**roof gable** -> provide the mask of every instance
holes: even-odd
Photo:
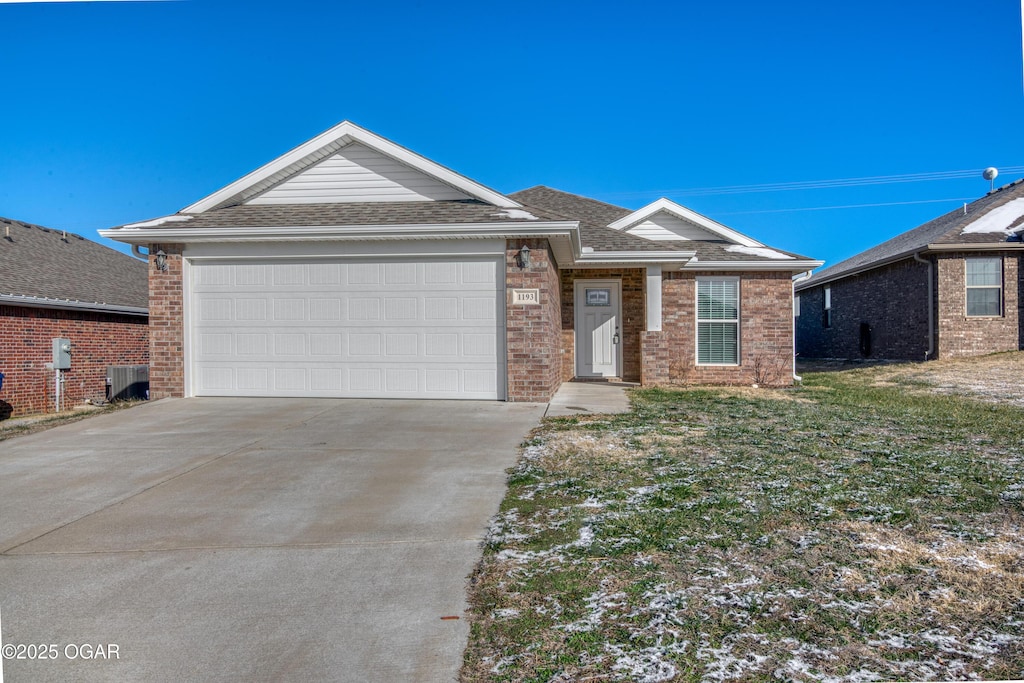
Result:
[[[764,247],[761,243],[665,198],[662,198],[611,223],[608,227],[617,230],[623,230],[649,239],[668,240],[718,239],[749,247]]]
[[[240,204],[271,204],[424,201],[455,199],[474,199],[502,208],[518,208],[520,204],[507,197],[354,124],[345,121],[223,188],[183,209],[181,213],[193,214]]]
[[[666,211],[659,211],[647,219],[626,229],[628,233],[651,240],[658,241],[701,240],[722,240],[721,236],[691,221],[682,219]]]

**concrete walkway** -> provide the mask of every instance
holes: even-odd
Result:
[[[490,402],[297,399],[190,399],[158,401],[0,443],[0,603],[3,643],[57,644],[56,660],[3,660],[4,683],[24,681],[454,681],[468,636],[466,581],[479,559],[481,538],[505,491],[505,469],[514,464],[521,441],[542,416],[545,405]],[[105,658],[69,657],[82,645],[103,645]]]
[[[638,385],[634,383],[613,382],[567,382],[562,384],[551,401],[545,414],[546,417],[556,417],[571,416],[592,413],[624,413],[630,410],[627,389]]]

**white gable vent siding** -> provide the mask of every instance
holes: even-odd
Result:
[[[722,237],[695,224],[677,217],[666,212],[659,212],[647,220],[628,229],[628,233],[654,241],[705,240],[721,240]]]
[[[245,202],[252,205],[424,201],[455,200],[469,199],[467,195],[425,174],[358,143],[352,143],[333,155]]]

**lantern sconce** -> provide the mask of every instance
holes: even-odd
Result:
[[[518,253],[517,258],[517,262],[519,267],[524,270],[529,269],[531,264],[530,259],[530,248],[525,244]]]
[[[161,271],[165,271],[168,269],[166,253],[161,249],[155,253],[154,263],[157,270]]]

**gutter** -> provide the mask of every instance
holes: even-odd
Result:
[[[793,378],[795,382],[802,382],[802,376],[796,375],[796,337],[797,333],[796,326],[795,304],[796,288],[796,284],[811,277],[813,269],[809,269],[798,277],[794,278],[793,283],[793,302],[791,305],[793,308],[792,312],[793,346]]]
[[[928,267],[927,293],[928,301],[928,349],[925,355],[925,360],[927,360],[934,354],[935,324],[935,310],[933,278],[933,268],[934,266],[933,261],[921,258],[921,254],[925,251],[913,253],[914,260],[920,263],[925,263]]]
[[[741,261],[702,261],[694,259],[686,263],[685,270],[745,271],[769,271],[788,270],[792,272],[808,272],[823,265],[823,261],[789,259],[783,260]]]
[[[148,307],[137,307],[96,302],[87,302],[10,294],[6,295],[0,294],[0,304],[30,307],[108,313],[113,313],[145,317],[148,316]]]

